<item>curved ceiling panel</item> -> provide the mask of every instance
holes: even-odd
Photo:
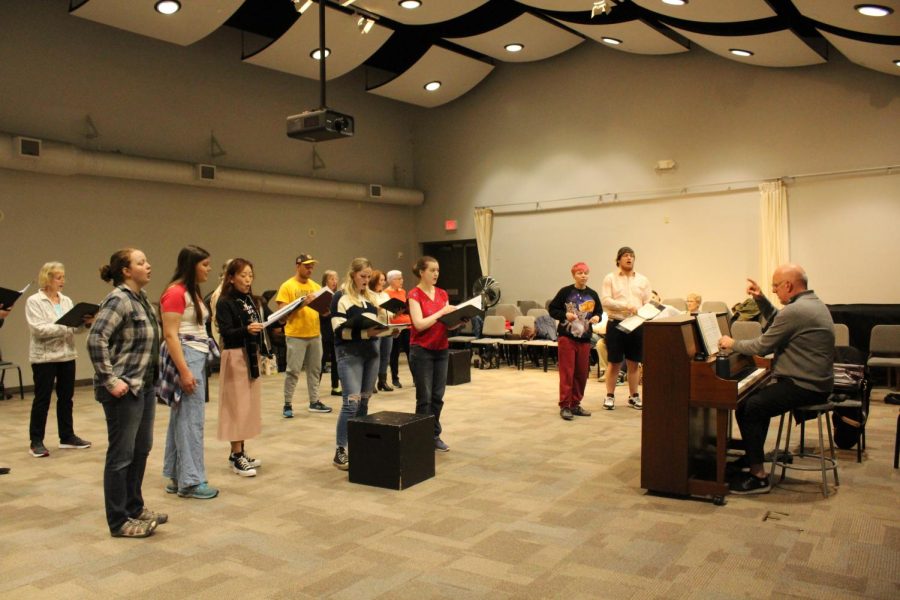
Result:
[[[893,9],[893,13],[883,18],[875,18],[864,16],[852,8],[858,2],[852,2],[841,0],[794,0],[793,3],[802,14],[812,20],[849,31],[862,32],[875,35],[900,36],[900,0],[877,0],[873,2]]]
[[[326,13],[326,48],[330,50],[326,63],[326,78],[330,80],[339,77],[360,65],[381,47],[391,35],[391,30],[375,24],[368,33],[362,34],[358,25],[359,17],[329,8]],[[319,79],[319,61],[311,57],[311,53],[319,47],[318,15],[316,10],[310,10],[297,20],[291,28],[279,38],[261,50],[244,58],[245,62],[313,79]]]
[[[423,0],[421,6],[412,10],[402,8],[397,0],[357,0],[351,7],[355,6],[406,25],[424,25],[447,21],[465,14],[485,4],[489,0]]]
[[[747,36],[720,36],[700,34],[671,27],[693,42],[718,55],[740,62],[757,66],[778,67],[790,67],[805,66],[824,63],[825,59],[791,31],[783,31]],[[737,56],[731,53],[730,49],[741,49],[753,52],[753,56],[745,57]]]
[[[877,44],[849,39],[822,30],[821,34],[840,52],[852,62],[862,66],[896,76],[900,76],[900,68],[893,63],[900,58],[897,46]]]
[[[421,59],[405,72],[386,83],[368,90],[373,94],[425,107],[436,107],[451,101],[464,94],[481,82],[494,68],[491,64],[464,56],[437,46],[432,46]],[[437,91],[429,92],[423,87],[431,81],[439,81],[442,85]]]
[[[509,62],[526,62],[544,59],[570,49],[583,41],[581,37],[575,35],[546,21],[525,13],[504,25],[482,34],[474,36],[457,38],[447,38],[457,44],[498,60]],[[521,44],[524,48],[517,52],[506,51],[505,46],[513,43]]]
[[[631,0],[634,4],[658,14],[678,19],[708,23],[731,23],[764,19],[776,16],[776,14],[765,0],[690,0],[686,5],[676,6],[666,4],[660,0]]]
[[[587,25],[562,21],[565,25],[594,40],[603,43],[603,38],[613,38],[623,43],[617,45],[605,44],[614,49],[627,52],[652,55],[663,54],[671,54],[689,51],[688,47],[665,34],[645,23],[638,20],[609,24]]]
[[[156,0],[88,0],[70,12],[76,16],[128,31],[185,46],[202,39],[225,23],[243,3],[243,0],[205,0],[201,2],[182,2],[180,11],[172,15],[163,15],[155,10]]]

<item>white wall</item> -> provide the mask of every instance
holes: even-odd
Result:
[[[454,103],[419,116],[416,143],[416,182],[426,193],[426,203],[416,216],[420,241],[448,239],[441,226],[445,218],[459,219],[458,238],[474,238],[473,207],[527,203],[553,207],[551,200],[613,192],[640,192],[734,181],[757,181],[776,177],[900,163],[900,78],[860,68],[835,55],[827,65],[795,69],[754,68],[694,49],[685,55],[653,57],[630,55],[587,42],[555,59],[529,64],[501,64],[481,86]],[[494,250],[491,272],[501,283],[505,298],[544,300],[569,281],[568,268],[578,258],[592,265],[594,285],[612,267],[616,247],[630,244],[638,252],[637,266],[665,296],[683,296],[691,290],[731,303],[743,299],[744,277],[757,274],[758,193],[748,192],[683,197],[594,208],[495,217]],[[900,208],[900,173],[892,175],[821,180],[798,180],[790,185],[792,258],[808,265],[813,285],[820,287],[827,302],[900,302],[896,273],[900,272],[900,252],[889,253]],[[853,261],[854,270],[866,286],[849,284],[846,277],[847,247],[855,245],[863,256],[879,256],[884,262]],[[674,159],[679,165],[673,172],[658,173],[653,168],[659,159]]]

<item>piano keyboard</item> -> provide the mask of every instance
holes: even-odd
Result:
[[[745,392],[748,388],[756,383],[764,377],[768,371],[766,368],[757,368],[738,382],[737,387],[738,397]]]

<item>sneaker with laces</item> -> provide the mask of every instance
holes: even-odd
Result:
[[[164,513],[159,513],[152,511],[145,507],[144,507],[141,512],[132,519],[143,521],[155,521],[159,525],[166,523],[168,520],[168,515]]]
[[[340,470],[347,471],[349,468],[349,458],[345,448],[339,446],[336,450],[333,461],[334,466]]]
[[[434,439],[434,445],[436,451],[444,452],[448,452],[450,450],[449,446],[438,437]]]
[[[731,493],[741,495],[760,494],[767,493],[772,489],[768,477],[759,478],[749,473],[744,473],[739,476],[730,482],[729,487]]]
[[[319,401],[313,403],[308,406],[308,411],[316,413],[328,413],[332,412],[332,408],[326,405]]]
[[[604,400],[603,407],[607,410],[615,410],[615,399],[614,395],[610,395],[608,394]]]
[[[633,408],[637,410],[642,410],[642,402],[639,394],[635,393],[635,394],[629,396],[628,401],[629,405]]]
[[[232,470],[237,475],[245,477],[252,477],[257,474],[256,470],[253,468],[243,454],[234,455],[234,454],[229,457]]]
[[[210,486],[205,482],[204,483],[178,490],[177,495],[183,498],[210,499],[214,498],[218,495],[219,490]]]
[[[571,408],[571,411],[574,416],[588,417],[592,414],[589,410],[584,408],[580,405]]]
[[[340,388],[332,388],[331,392],[329,393],[333,396],[342,396],[342,392]]]
[[[178,491],[178,484],[176,479],[170,479],[165,488],[166,493],[172,494],[176,494]]]
[[[565,407],[560,410],[560,415],[562,419],[567,420],[573,420],[574,416],[572,411],[569,407]]]
[[[293,416],[292,405],[288,404],[285,404],[283,408],[283,417],[286,418],[292,418]]]
[[[627,377],[625,372],[621,371],[618,374],[616,384],[617,386],[621,386],[626,384],[626,381]]]
[[[259,459],[248,456],[246,452],[242,451],[242,455],[247,461],[250,466],[255,469],[261,467],[263,463]]]
[[[77,436],[73,435],[72,437],[60,441],[59,446],[60,449],[85,449],[90,448],[92,444],[90,441],[84,440]]]
[[[48,449],[44,445],[42,441],[33,441],[30,446],[29,452],[32,456],[37,458],[42,457],[46,457],[50,454]]]
[[[141,538],[149,537],[154,531],[157,525],[157,521],[146,521],[135,519],[128,519],[118,530],[110,532],[112,537]]]

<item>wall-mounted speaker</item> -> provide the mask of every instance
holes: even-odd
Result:
[[[216,177],[216,166],[207,164],[197,164],[197,177],[202,180],[209,181],[214,181]]]
[[[20,136],[16,136],[14,139],[14,150],[17,154],[19,156],[30,158],[39,158],[41,155],[42,141],[39,139]]]

